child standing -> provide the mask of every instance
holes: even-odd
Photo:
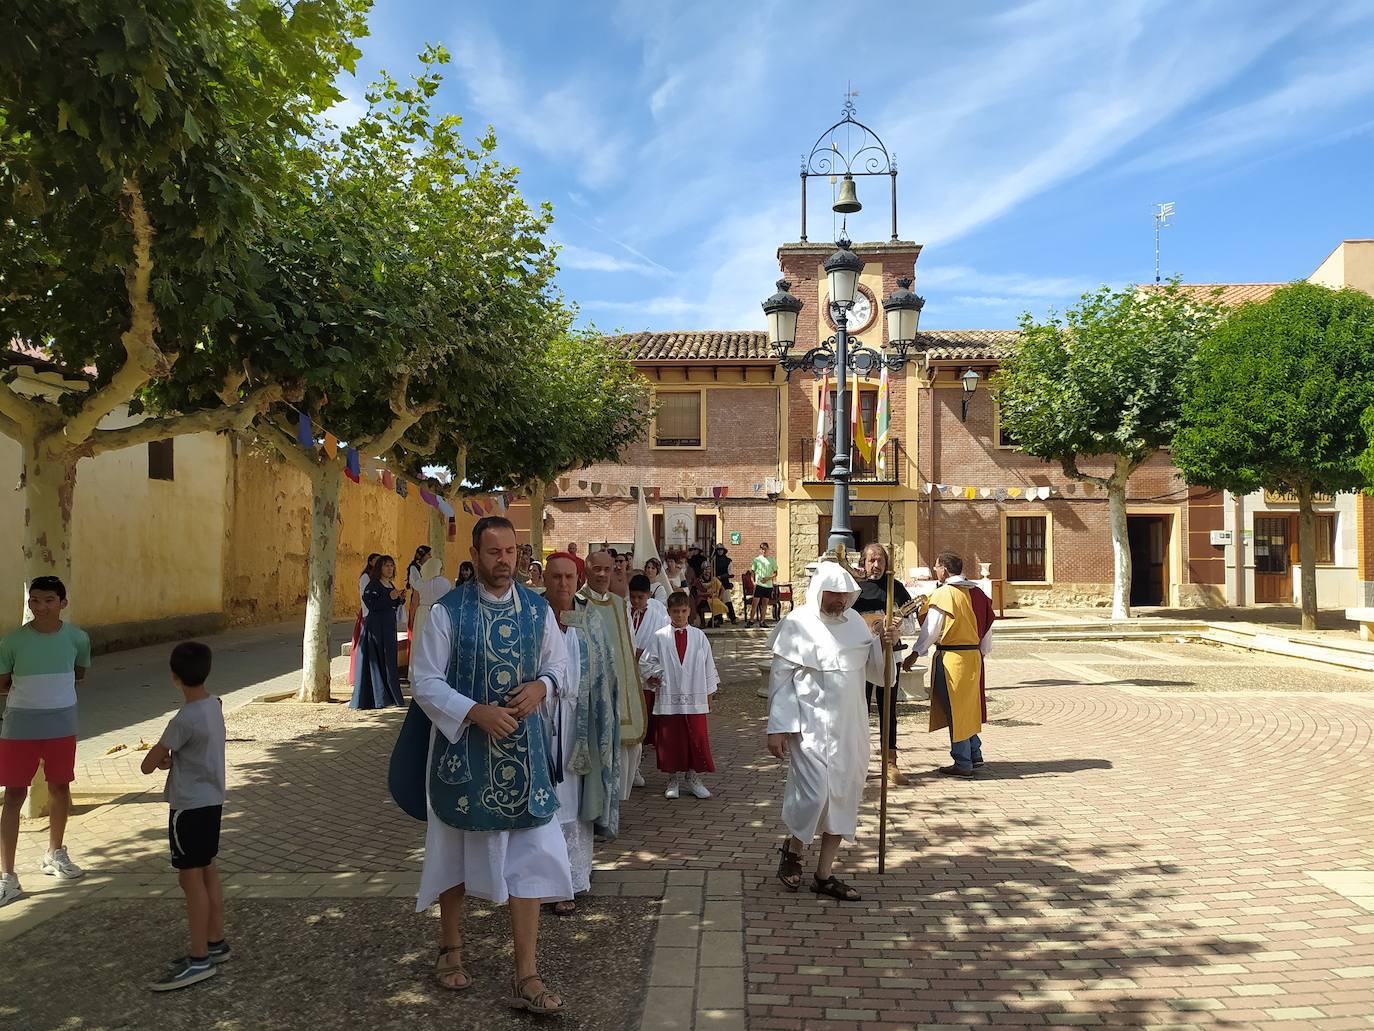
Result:
[[[183,988],[216,975],[218,964],[230,958],[230,946],[225,942],[222,887],[214,860],[218,852],[222,811],[225,794],[225,726],[222,703],[204,687],[211,668],[211,649],[200,642],[184,642],[174,647],[170,660],[172,681],[184,696],[184,704],[141,764],[145,776],[157,769],[167,769],[166,795],[170,808],[168,829],[172,864],[179,874],[179,882],[185,896],[190,937],[190,953],[164,977],[147,986],[155,992]]]
[[[50,794],[49,846],[39,865],[43,873],[63,879],[79,879],[84,871],[69,859],[63,836],[71,806],[70,784],[74,780],[77,734],[77,685],[91,665],[90,639],[84,631],[61,618],[68,603],[65,584],[56,576],[40,576],[31,582],[27,600],[34,619],[0,639],[0,695],[9,694],[4,720],[0,727],[0,784],[6,791],[0,822],[0,907],[24,896],[14,867],[22,806],[41,762]]]
[[[700,774],[714,772],[707,725],[712,696],[718,688],[719,678],[708,638],[701,630],[688,624],[692,615],[692,601],[686,593],[676,592],[669,597],[668,612],[672,624],[653,633],[640,659],[642,676],[655,689],[654,730],[658,769],[671,775],[664,797],[678,799],[683,783],[698,800],[712,796],[700,778]]]

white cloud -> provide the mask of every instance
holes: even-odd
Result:
[[[664,273],[661,267],[643,261],[621,258],[605,252],[570,244],[559,244],[558,264],[563,268],[585,271],[610,272],[630,272],[646,276],[659,277]]]

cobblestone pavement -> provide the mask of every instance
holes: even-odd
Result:
[[[865,894],[851,905],[784,891],[774,878],[783,767],[763,752],[764,701],[756,696],[761,636],[733,634],[717,642],[726,686],[712,721],[714,798],[667,802],[649,751],[643,764],[649,784],[626,805],[622,838],[599,849],[594,895],[658,901],[655,949],[640,998],[643,1028],[851,1028],[1029,1027],[1342,1029],[1374,1027],[1374,694],[1368,677],[1206,646],[1008,642],[990,664],[993,718],[984,735],[988,764],[975,781],[949,781],[930,772],[949,761],[943,739],[920,732],[925,712],[915,705],[902,718],[901,753],[914,785],[891,791],[887,874],[876,874],[876,780],[857,844],[843,851],[840,872]],[[400,715],[281,704],[245,706],[231,717],[231,790],[221,854],[233,907],[269,897],[350,899],[413,894],[423,829],[391,807],[385,793],[385,763]],[[43,827],[25,827],[19,868],[35,897],[0,911],[0,949],[39,947],[86,902],[177,893],[164,859],[165,807],[154,793],[78,813],[68,834],[74,856],[94,871],[85,883],[58,884],[33,871]],[[598,991],[570,970],[558,982],[571,998],[586,1000]],[[359,970],[369,959],[344,950],[333,962]],[[119,968],[131,979],[146,976],[144,957]]]

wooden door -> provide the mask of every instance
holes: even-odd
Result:
[[[851,529],[855,538],[855,550],[850,565],[859,566],[858,554],[865,545],[878,540],[878,516],[858,516],[850,514]],[[818,516],[818,540],[821,553],[825,550],[831,529],[832,521],[829,515]]]
[[[1293,597],[1292,562],[1292,550],[1295,539],[1292,515],[1269,515],[1255,515],[1253,542],[1255,582],[1255,602],[1260,603],[1291,603]]]

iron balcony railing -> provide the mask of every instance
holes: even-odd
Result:
[[[901,450],[899,438],[891,437],[883,448],[884,470],[879,474],[877,453],[870,459],[864,458],[855,447],[851,451],[851,483],[885,483],[896,484],[900,482],[900,462]],[[820,483],[829,481],[832,464],[834,443],[833,438],[827,440],[824,459],[824,475],[818,477],[812,462],[814,454],[814,437],[796,438],[793,454],[794,459],[800,461],[803,467],[803,483]]]

